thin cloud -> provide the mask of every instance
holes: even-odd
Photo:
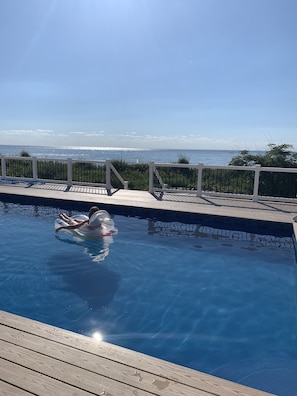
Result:
[[[72,135],[85,135],[85,132],[79,131],[70,131],[69,134]]]
[[[101,137],[105,135],[104,131],[93,131],[95,132],[90,132],[86,133],[86,136],[89,137]]]
[[[24,131],[18,130],[10,130],[8,131],[4,130],[0,132],[2,133],[0,134],[8,136],[23,135],[24,133]]]
[[[0,132],[2,135],[11,136],[19,135],[20,136],[24,136],[35,137],[39,135],[43,136],[47,135],[51,135],[55,132],[53,130],[41,129],[32,130],[28,129],[12,129],[10,130],[4,130],[0,131]]]

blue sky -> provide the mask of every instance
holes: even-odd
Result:
[[[0,0],[0,144],[153,148],[214,149],[265,149],[269,143],[291,143],[297,150],[297,0]]]

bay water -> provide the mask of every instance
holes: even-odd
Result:
[[[22,151],[26,151],[32,156],[40,158],[55,159],[66,159],[68,158],[84,160],[121,160],[131,164],[136,163],[147,163],[151,162],[162,163],[172,163],[177,162],[181,158],[187,159],[190,163],[195,164],[202,163],[206,165],[228,165],[232,158],[240,154],[240,151],[230,150],[213,150],[169,149],[145,149],[123,148],[99,147],[88,147],[66,146],[62,147],[52,146],[29,146],[7,145],[0,145],[0,155],[9,156],[18,156]],[[264,152],[250,152],[253,154],[260,154]]]

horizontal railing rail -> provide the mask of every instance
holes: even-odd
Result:
[[[128,189],[128,182],[124,180],[112,164],[110,160],[102,160],[94,161],[67,159],[54,159],[31,157],[18,157],[16,156],[8,157],[1,155],[1,178],[7,180],[12,180],[25,181],[34,183],[38,182],[55,183],[65,183],[69,188],[73,185],[87,185],[105,188],[110,194],[112,189],[121,186],[125,189]]]
[[[151,162],[149,165],[149,191],[151,194],[168,192],[193,193],[197,196],[201,197],[209,195],[230,197],[237,198],[241,197],[251,199],[255,201],[262,200],[274,200],[290,202],[296,202],[297,196],[297,168],[260,167],[260,165],[250,166],[216,166],[200,164],[160,163]]]

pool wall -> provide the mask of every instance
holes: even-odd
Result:
[[[174,221],[181,222],[187,224],[198,224],[202,226],[207,226],[215,228],[242,231],[253,233],[262,234],[272,233],[279,237],[292,237],[294,231],[291,223],[269,221],[236,217],[230,217],[226,216],[196,213],[181,211],[177,211],[152,208],[145,208],[127,205],[109,204],[93,201],[86,202],[42,197],[34,197],[25,195],[0,193],[0,200],[3,202],[8,202],[23,205],[33,205],[55,207],[68,211],[74,210],[77,211],[87,212],[91,206],[96,205],[114,215],[121,215],[144,218],[156,218],[161,221],[173,222],[173,212],[174,214]],[[295,235],[297,235],[297,229],[295,229]]]

